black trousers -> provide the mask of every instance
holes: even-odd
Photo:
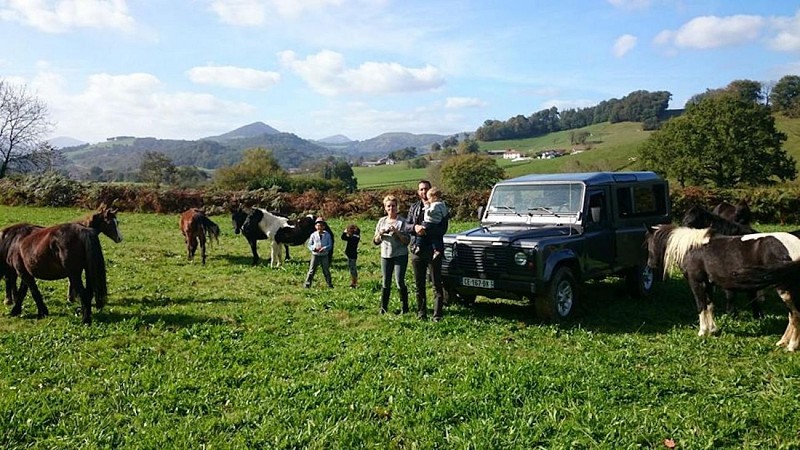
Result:
[[[412,253],[410,258],[415,280],[417,305],[417,313],[419,317],[425,317],[427,314],[427,293],[426,288],[428,271],[430,270],[434,298],[433,311],[433,316],[436,320],[442,318],[443,310],[442,266],[442,260],[440,257],[433,261],[432,255],[433,251],[431,247],[423,250],[416,254]]]

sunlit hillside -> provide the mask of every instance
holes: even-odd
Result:
[[[639,147],[653,132],[643,131],[640,123],[625,122],[615,124],[605,123],[574,130],[557,132],[534,138],[515,140],[484,142],[479,142],[481,151],[513,149],[526,156],[532,156],[545,150],[560,149],[569,151],[578,150],[582,152],[547,160],[534,159],[526,161],[512,162],[498,158],[498,164],[504,168],[508,177],[512,177],[533,173],[547,173],[573,171],[608,170],[613,171],[639,169],[636,160]],[[355,167],[354,172],[358,180],[359,188],[382,188],[394,186],[414,187],[416,181],[427,176],[428,169],[409,169],[403,161],[393,166]],[[798,173],[800,173],[800,119],[791,119],[781,116],[776,116],[776,127],[787,135],[787,140],[784,144],[784,149],[798,161]],[[571,145],[571,137],[583,131],[591,133],[584,145]]]

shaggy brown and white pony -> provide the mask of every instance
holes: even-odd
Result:
[[[743,283],[737,273],[747,267],[771,265],[777,263],[800,260],[800,238],[789,233],[759,233],[736,237],[726,236],[712,237],[709,229],[695,229],[665,225],[647,231],[646,242],[648,250],[648,264],[651,268],[663,270],[666,279],[671,267],[678,267],[689,284],[695,299],[699,318],[699,336],[715,334],[718,330],[713,315],[712,286],[733,290],[754,288]],[[788,351],[796,351],[800,346],[800,316],[795,301],[800,293],[800,282],[794,281],[776,285],[778,293],[790,311],[788,328],[777,345],[784,345]]]

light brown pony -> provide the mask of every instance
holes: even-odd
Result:
[[[115,211],[102,205],[100,210],[78,222],[62,224],[44,228],[34,227],[28,234],[9,241],[6,249],[7,253],[6,261],[11,270],[6,271],[7,283],[15,286],[17,276],[21,279],[22,283],[14,295],[14,305],[11,311],[12,316],[20,315],[24,298],[29,288],[37,306],[37,318],[46,317],[49,313],[36,283],[36,279],[53,280],[68,278],[70,283],[70,295],[77,294],[81,299],[82,323],[91,325],[91,302],[94,297],[96,308],[101,309],[105,304],[107,289],[105,263],[98,235],[104,233],[115,242],[123,241],[118,228]],[[86,285],[83,284],[82,275],[86,272]],[[1,241],[6,246],[6,238]]]
[[[179,224],[187,246],[188,259],[192,260],[199,244],[201,251],[202,264],[204,265],[206,261],[206,242],[209,237],[218,242],[220,231],[219,227],[212,221],[208,218],[203,210],[196,208],[191,208],[181,214]]]

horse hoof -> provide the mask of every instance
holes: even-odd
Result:
[[[14,304],[13,300],[6,298],[4,301],[4,303],[5,305],[10,306]]]
[[[15,317],[17,317],[21,315],[21,311],[17,311],[13,310],[10,312],[10,316]]]

